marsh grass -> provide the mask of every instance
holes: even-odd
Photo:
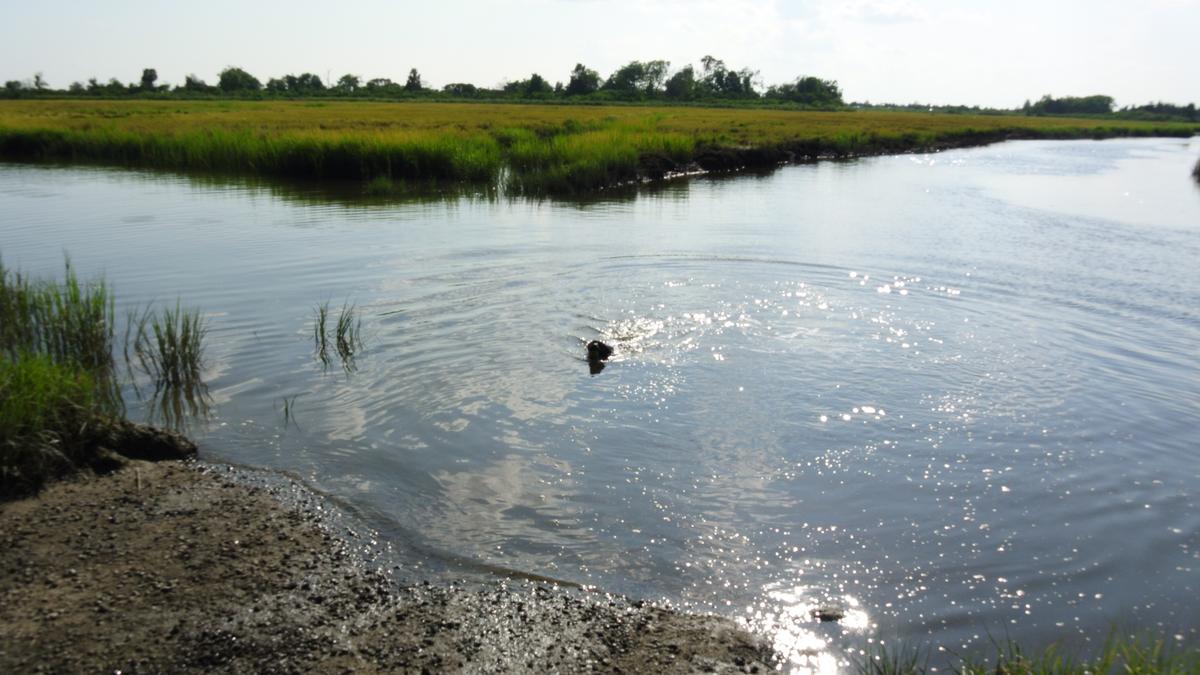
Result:
[[[300,394],[295,394],[289,397],[287,396],[282,397],[275,408],[282,412],[285,428],[293,424],[299,428],[299,424],[296,420],[296,402]]]
[[[329,366],[330,362],[328,343],[328,331],[329,301],[325,302],[314,307],[315,315],[313,329],[314,348],[316,356],[325,368]]]
[[[190,420],[206,418],[210,408],[210,397],[202,376],[205,365],[204,344],[208,329],[199,310],[184,310],[177,301],[174,308],[155,309],[148,307],[140,311],[131,312],[127,321],[126,344],[127,364],[133,367],[128,355],[131,348],[140,371],[152,382],[153,390],[148,400],[151,420],[174,429],[184,429]]]
[[[65,265],[63,282],[35,281],[17,272],[8,270],[0,260],[0,353],[9,360],[16,360],[23,355],[44,355],[52,361],[90,374],[102,399],[114,407],[119,406],[119,394],[113,374],[114,358],[113,299],[105,283],[101,280],[88,284],[80,283],[68,258]]]
[[[1014,641],[993,641],[991,655],[952,656],[947,667],[931,666],[930,650],[916,650],[903,646],[883,646],[877,643],[865,649],[851,664],[853,672],[865,675],[920,675],[945,671],[966,675],[1143,675],[1179,675],[1200,673],[1200,648],[1168,643],[1165,639],[1149,634],[1120,635],[1115,631],[1110,634],[1097,652],[1089,656],[1054,643],[1037,653],[1028,653]]]
[[[1196,124],[993,115],[968,115],[883,111],[826,112],[716,108],[425,103],[335,102],[319,107],[288,101],[134,101],[16,100],[0,102],[0,157],[102,162],[122,165],[295,178],[350,179],[367,186],[368,194],[391,194],[396,183],[496,185],[502,175],[508,188],[518,194],[563,194],[587,192],[637,180],[659,178],[695,161],[710,171],[774,165],[786,160],[913,151],[984,143],[1011,138],[1099,138],[1128,135],[1191,135],[1199,129]]]
[[[201,383],[204,364],[204,339],[208,330],[199,311],[182,309],[177,301],[175,309],[167,308],[158,311],[148,310],[135,316],[133,351],[143,372],[151,378],[157,388],[194,389]]]
[[[36,491],[46,480],[104,460],[97,441],[111,421],[124,414],[120,377],[117,370],[113,296],[104,281],[80,282],[68,259],[62,280],[35,280],[0,265],[0,497]],[[179,309],[132,313],[124,331],[125,370],[131,383],[135,381],[134,367],[140,367],[155,385],[151,407],[173,426],[186,417],[206,410],[207,398],[202,379],[204,337],[207,331],[199,314]]]
[[[37,281],[0,266],[0,497],[37,490],[46,480],[69,472],[76,464],[87,463],[94,422],[99,416],[121,414],[122,404],[113,359],[113,300],[104,282],[81,284],[68,260],[63,281]]]
[[[55,362],[51,357],[41,354],[23,354],[16,358],[0,358],[0,498],[37,491],[47,480],[67,474],[78,465],[88,463],[89,440],[95,416],[106,408],[104,399],[97,395],[98,388],[91,375],[76,366]]]
[[[854,672],[864,675],[911,675],[927,672],[930,658],[929,651],[902,645],[898,647],[890,647],[875,641],[865,648],[851,660]]]
[[[354,304],[344,302],[331,326],[332,316],[329,301],[315,306],[313,330],[314,348],[316,357],[326,369],[332,362],[332,355],[336,355],[345,371],[349,372],[356,369],[355,355],[362,350],[363,344],[361,325],[361,319]]]
[[[386,176],[377,176],[366,183],[364,188],[364,192],[367,196],[384,197],[396,195],[402,192],[401,186],[394,180]]]

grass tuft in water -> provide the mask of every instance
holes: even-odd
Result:
[[[143,370],[159,388],[170,388],[183,390],[194,389],[200,383],[204,362],[204,340],[207,328],[198,310],[182,310],[178,302],[174,309],[166,308],[160,312],[146,311],[137,319],[133,349]]]
[[[336,326],[336,346],[337,352],[343,363],[352,365],[355,354],[362,347],[361,332],[361,319],[356,316],[356,309],[354,305],[343,305],[339,314]]]
[[[157,311],[150,308],[130,314],[127,324],[125,351],[127,362],[133,366],[128,354],[131,347],[140,370],[153,382],[154,390],[149,400],[150,420],[159,420],[169,428],[182,429],[187,420],[206,416],[209,408],[209,395],[202,377],[204,365],[204,341],[208,330],[199,311],[182,309],[177,301],[175,309],[167,308]]]
[[[344,370],[348,372],[356,369],[355,356],[363,348],[363,340],[361,334],[361,321],[355,305],[347,303],[343,304],[333,325],[330,330],[331,311],[328,300],[314,308],[315,316],[313,330],[314,348],[317,359],[327,368],[332,361],[331,351],[338,357]]]
[[[327,300],[326,302],[318,305],[314,308],[315,314],[313,333],[315,354],[324,367],[328,367],[330,362],[328,346],[328,332],[327,328],[329,313],[329,304]]]
[[[276,410],[282,412],[284,424],[285,428],[294,424],[299,429],[299,424],[296,418],[296,407],[297,399],[302,394],[294,394],[291,396],[285,396],[280,399],[276,405]]]

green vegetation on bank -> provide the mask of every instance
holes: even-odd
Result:
[[[112,294],[103,282],[82,283],[67,263],[64,281],[33,280],[0,264],[0,498],[36,492],[46,481],[85,467],[100,469],[111,465],[110,450],[124,410],[115,358],[116,348]],[[177,311],[158,314],[149,310],[131,332],[141,364],[157,366],[149,375],[167,372],[167,363],[178,364],[180,381],[165,382],[165,386],[185,386],[199,379],[203,330],[198,317]],[[162,330],[182,323],[183,333]],[[153,341],[146,334],[146,326],[152,327]]]
[[[120,400],[113,375],[113,303],[105,284],[81,284],[68,264],[63,283],[38,282],[0,266],[0,495],[24,492],[38,488],[45,481],[90,462],[89,440],[95,432],[94,421],[98,416],[120,413]]]
[[[1126,636],[1112,632],[1095,653],[1086,655],[1054,643],[1037,653],[1027,653],[1015,642],[996,643],[991,657],[974,656],[952,657],[948,667],[936,667],[930,651],[873,644],[852,661],[852,670],[863,675],[922,675],[945,671],[965,675],[1185,675],[1200,673],[1200,648],[1186,646],[1177,640],[1173,642],[1146,633]]]
[[[0,159],[91,161],[129,166],[284,177],[356,180],[376,194],[397,189],[396,182],[497,185],[512,193],[537,194],[577,193],[690,170],[733,170],[751,166],[774,166],[786,161],[923,150],[979,144],[1011,138],[1100,138],[1113,136],[1190,135],[1200,128],[1192,124],[1046,117],[959,115],[880,111],[804,111],[712,108],[433,103],[393,103],[330,101],[100,101],[34,100],[0,102]]]

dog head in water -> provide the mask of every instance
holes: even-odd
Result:
[[[598,340],[594,340],[587,343],[587,357],[589,362],[597,362],[606,360],[611,356],[614,351],[612,347]]]

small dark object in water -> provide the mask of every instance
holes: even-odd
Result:
[[[818,607],[812,609],[810,613],[812,617],[822,622],[836,622],[841,620],[845,615],[843,611],[835,607]]]
[[[606,360],[611,356],[614,351],[612,347],[598,340],[592,340],[587,345],[587,357],[589,362],[597,362]]]

